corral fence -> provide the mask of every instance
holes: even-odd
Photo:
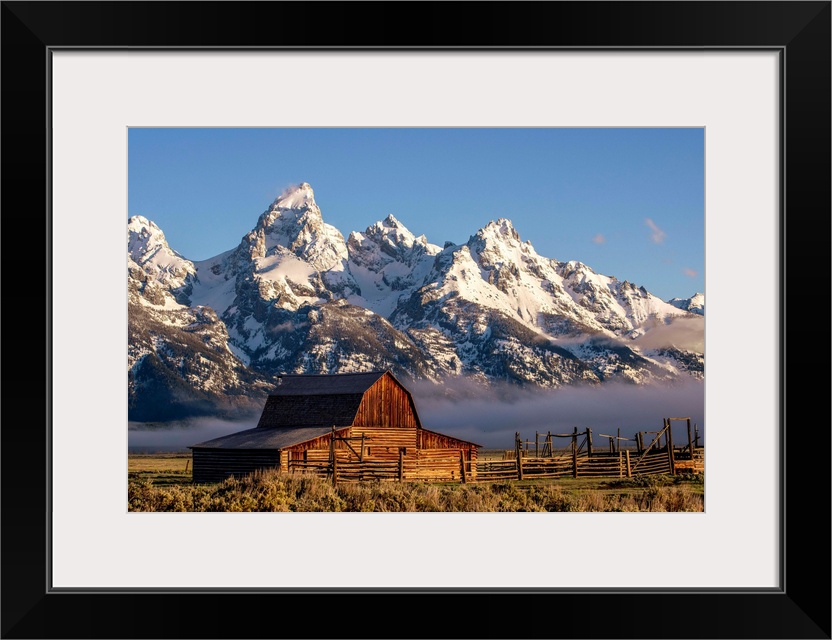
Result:
[[[704,446],[701,446],[698,427],[691,424],[690,418],[664,418],[660,430],[637,432],[634,439],[621,437],[619,429],[616,435],[595,434],[607,440],[607,447],[599,449],[593,447],[593,433],[591,427],[579,432],[575,427],[572,433],[535,433],[535,440],[522,440],[516,432],[514,450],[505,451],[501,460],[478,461],[476,477],[478,481],[491,480],[572,477],[629,477],[662,474],[675,474],[704,472]],[[688,441],[684,446],[676,446],[673,441],[672,422],[686,421]],[[558,448],[555,439],[569,439],[567,446]],[[625,449],[624,442],[634,443]]]
[[[691,425],[690,418],[664,418],[661,430],[637,432],[633,440],[619,435],[594,434],[608,440],[606,448],[593,448],[593,433],[591,428],[566,434],[536,433],[535,440],[521,440],[519,432],[515,435],[515,449],[503,452],[502,459],[477,460],[467,449],[422,449],[408,451],[402,448],[385,456],[364,457],[365,443],[363,438],[334,438],[332,442],[344,441],[348,447],[339,450],[331,446],[329,451],[309,451],[303,460],[290,460],[289,472],[310,472],[327,476],[333,483],[378,480],[407,481],[450,481],[473,482],[569,477],[629,477],[662,474],[696,473],[704,471],[704,448],[701,444],[698,428]],[[671,424],[676,421],[686,421],[688,441],[684,446],[674,445]],[[569,439],[565,447],[555,447],[557,439]]]

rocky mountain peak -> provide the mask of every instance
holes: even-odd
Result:
[[[475,254],[499,252],[518,249],[526,253],[531,248],[531,244],[522,242],[519,234],[510,219],[500,218],[495,221],[491,221],[470,238],[467,244]]]
[[[347,257],[347,248],[342,234],[334,227],[324,222],[320,209],[314,199],[314,193],[309,183],[304,182],[285,189],[274,201],[268,210],[261,215],[255,228],[244,237],[239,248],[248,259],[263,258],[285,249],[312,265],[318,271],[328,270]]]
[[[381,222],[385,227],[394,228],[402,226],[400,222],[395,218],[393,214],[388,214],[386,218]]]
[[[384,219],[368,227],[363,234],[354,234],[371,240],[379,246],[382,251],[393,257],[402,257],[418,245],[421,253],[425,252],[431,255],[438,253],[441,248],[428,242],[424,235],[416,236],[402,223],[391,214]]]
[[[136,215],[128,219],[128,251],[133,259],[137,262],[140,262],[143,256],[154,247],[164,246],[169,248],[164,233],[155,223],[140,215]]]
[[[499,218],[498,220],[489,222],[482,230],[483,235],[497,235],[507,239],[518,241],[520,241],[520,237],[513,225],[512,221],[506,218]]]
[[[677,308],[685,310],[698,315],[704,315],[705,311],[705,297],[703,293],[698,292],[689,298],[673,298],[667,302]]]
[[[318,208],[314,198],[314,192],[310,184],[305,181],[297,185],[292,185],[286,188],[274,201],[272,205],[272,210],[277,209],[301,209]]]
[[[128,264],[131,277],[147,281],[155,281],[166,289],[172,290],[187,286],[197,272],[193,263],[171,249],[161,228],[144,216],[137,215],[128,219]]]

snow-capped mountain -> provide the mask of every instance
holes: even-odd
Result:
[[[140,282],[143,295],[148,299],[154,299],[159,304],[176,302],[176,295],[188,294],[196,275],[194,264],[170,248],[162,231],[156,224],[141,216],[133,216],[128,222],[128,273],[132,281]]]
[[[265,396],[266,381],[241,363],[229,348],[227,328],[210,306],[189,306],[189,296],[197,279],[197,267],[170,248],[161,229],[143,216],[134,216],[128,222],[128,386],[130,419],[144,421],[160,420],[226,412],[236,414],[248,408],[253,409],[260,398]]]
[[[698,317],[676,303],[667,303],[631,283],[597,273],[578,261],[561,262],[540,256],[506,218],[491,222],[462,244],[441,247],[411,233],[393,214],[348,237],[324,221],[310,185],[304,182],[281,193],[234,249],[202,262],[190,262],[169,247],[160,228],[140,215],[128,220],[128,280],[131,332],[128,360],[131,402],[137,416],[154,396],[156,407],[172,403],[186,413],[189,406],[236,406],[244,397],[259,401],[276,373],[329,373],[390,368],[403,377],[439,382],[451,376],[467,376],[487,385],[497,380],[544,387],[622,380],[638,384],[703,376],[703,348],[690,348],[672,338],[674,323]]]
[[[705,298],[703,293],[696,293],[695,295],[689,298],[674,298],[669,301],[669,303],[678,308],[700,315],[704,315],[705,311]]]
[[[349,256],[348,269],[356,286],[356,293],[348,299],[351,303],[368,308],[381,315],[387,317],[394,311],[401,298],[411,294],[417,288],[423,285],[434,263],[434,258],[442,249],[436,245],[430,244],[424,236],[416,237],[390,213],[383,221],[374,223],[362,233],[352,232],[348,239],[348,250]]]

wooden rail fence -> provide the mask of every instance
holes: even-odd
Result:
[[[369,458],[353,454],[349,451],[341,450],[336,451],[327,459],[315,459],[308,455],[306,460],[289,460],[288,467],[290,472],[304,472],[325,475],[335,483],[377,480],[412,481],[472,481],[477,471],[477,463],[468,459],[466,449],[421,449],[406,453],[402,450],[386,459],[377,457]]]
[[[535,433],[535,440],[521,441],[519,431],[516,435],[514,451],[505,451],[501,461],[481,461],[477,463],[476,481],[514,479],[572,477],[627,477],[651,475],[704,472],[704,447],[700,445],[700,436],[697,426],[692,426],[689,418],[664,418],[661,430],[636,433],[635,449],[623,449],[621,443],[632,439],[621,437],[619,429],[617,435],[597,434],[608,439],[608,449],[593,449],[593,436],[591,428],[579,433],[576,427],[571,434]],[[673,444],[671,425],[672,421],[687,421],[688,444],[680,447]],[[571,442],[566,448],[558,449],[554,446],[554,438],[568,438]],[[649,444],[645,446],[644,434],[655,436]]]
[[[652,475],[704,472],[704,447],[700,446],[698,429],[692,430],[688,418],[665,418],[662,429],[654,432],[647,431],[636,434],[634,449],[623,449],[620,443],[631,439],[615,435],[597,434],[610,440],[608,449],[593,450],[591,429],[564,434],[547,433],[542,440],[537,432],[532,450],[532,441],[522,441],[517,432],[514,451],[505,451],[502,460],[471,460],[465,449],[418,449],[406,453],[404,448],[385,457],[375,456],[371,459],[364,456],[364,440],[357,448],[323,451],[309,451],[303,460],[289,460],[289,472],[305,472],[325,475],[335,483],[379,480],[402,481],[449,481],[476,482],[571,477],[628,477]],[[672,440],[671,421],[687,420],[688,445],[675,447]],[[562,449],[554,448],[552,438],[568,438],[571,445]],[[652,441],[645,447],[644,434],[653,435]]]

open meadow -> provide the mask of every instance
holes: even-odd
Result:
[[[128,511],[189,511],[355,512],[617,512],[704,512],[704,474],[642,476],[630,478],[550,478],[473,482],[416,482],[374,481],[341,483],[334,487],[326,478],[303,473],[282,473],[276,470],[263,470],[245,477],[211,484],[193,484],[191,454],[185,453],[130,454],[128,458]],[[500,459],[502,451],[482,451],[482,459]]]

